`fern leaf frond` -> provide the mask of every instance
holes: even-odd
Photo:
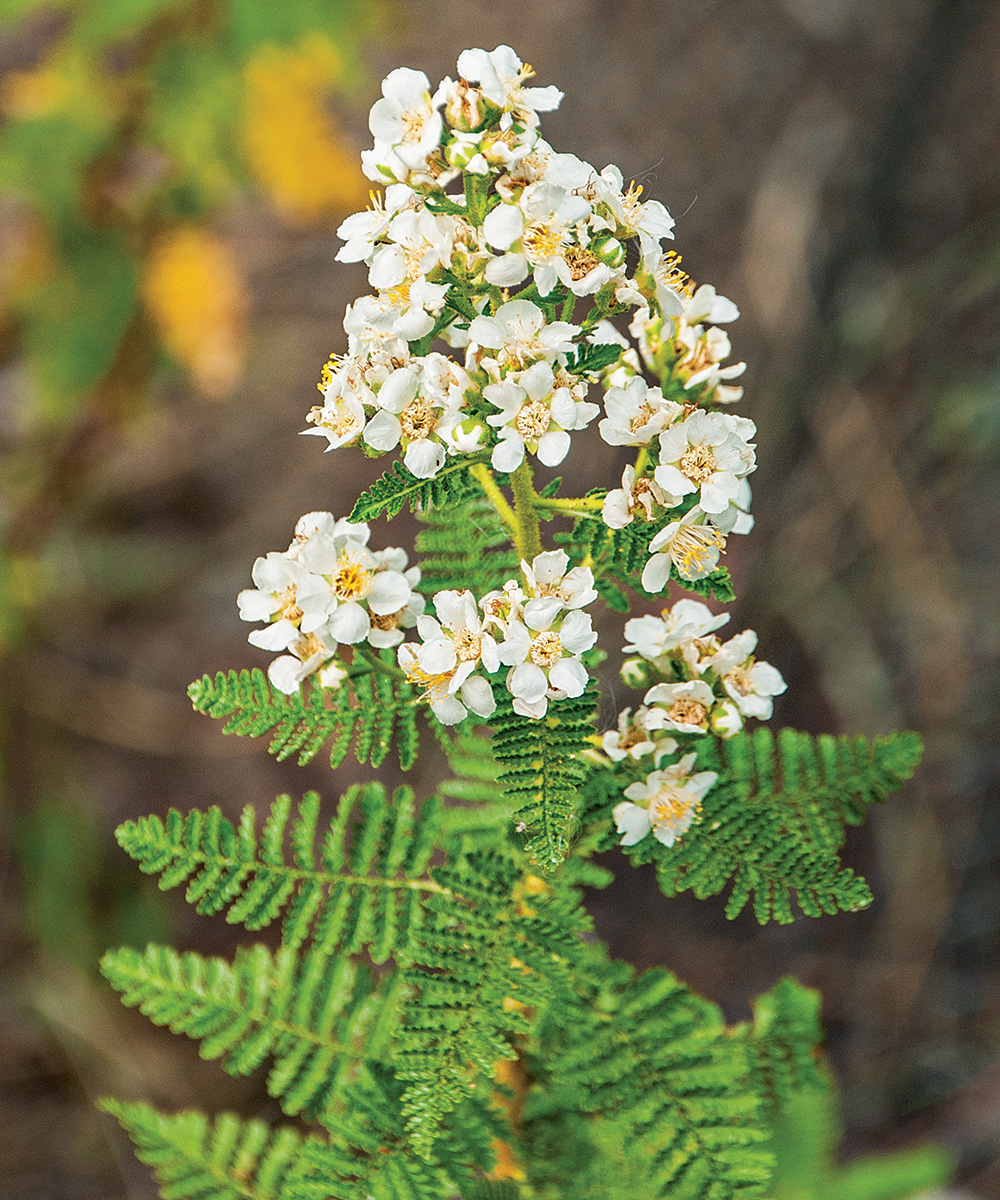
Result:
[[[222,1114],[212,1122],[201,1112],[189,1111],[167,1116],[145,1104],[105,1100],[100,1107],[117,1118],[135,1145],[137,1158],[151,1166],[163,1196],[175,1200],[288,1200],[294,1194],[291,1184],[299,1169],[304,1142],[300,1135],[289,1127],[275,1131],[259,1120],[244,1121],[231,1114]],[[352,1194],[345,1190],[327,1193],[332,1200],[348,1200]]]
[[[655,862],[660,888],[669,896],[689,889],[702,898],[719,893],[732,881],[726,916],[735,917],[751,900],[759,923],[792,921],[792,893],[807,916],[866,908],[873,898],[866,882],[840,863],[838,853],[844,842],[844,824],[859,824],[870,804],[881,802],[913,773],[921,751],[920,739],[914,734],[896,734],[872,740],[859,737],[813,736],[784,728],[776,739],[766,727],[724,741],[705,737],[698,746],[698,768],[716,770],[721,777],[702,802],[700,821],[670,848],[649,837],[624,851],[635,864]],[[595,777],[590,813],[607,807],[609,779]]]
[[[428,1157],[444,1117],[473,1093],[478,1075],[490,1076],[498,1059],[515,1057],[509,1038],[530,1029],[528,1015],[556,993],[568,991],[568,968],[580,951],[579,932],[589,924],[584,913],[576,916],[554,897],[553,912],[547,912],[547,897],[525,889],[519,867],[510,859],[495,852],[473,850],[461,864],[431,872],[443,891],[427,901],[433,917],[420,931],[414,951],[415,966],[403,974],[415,991],[404,1007],[397,1059],[397,1077],[408,1084],[402,1105],[407,1128],[417,1154]]]
[[[247,1075],[271,1058],[267,1092],[281,1103],[284,1113],[322,1121],[348,1080],[361,1065],[389,1061],[387,1029],[393,1025],[400,998],[399,974],[391,974],[388,986],[376,986],[371,974],[347,958],[316,954],[301,956],[287,946],[273,953],[261,945],[238,950],[233,963],[192,953],[181,954],[167,946],[148,945],[143,953],[127,947],[104,955],[100,968],[127,1006],[135,1006],[154,1023],[201,1041],[201,1057],[220,1060],[230,1074]]]
[[[549,1059],[558,1065],[557,1085],[570,1088],[583,1112],[603,1114],[618,1123],[636,1153],[649,1163],[650,1179],[658,1196],[681,1196],[695,1200],[745,1200],[760,1196],[769,1177],[771,1157],[761,1146],[767,1137],[759,1098],[751,1082],[748,1058],[740,1038],[730,1035],[716,1006],[693,993],[667,970],[653,969],[630,979],[622,988],[606,989],[560,1019],[563,1042]]]
[[[216,807],[183,815],[171,809],[165,822],[155,815],[121,825],[116,833],[120,846],[149,874],[159,874],[163,890],[187,883],[187,898],[202,914],[227,910],[227,920],[255,931],[268,925],[285,910],[283,942],[296,947],[311,935],[326,954],[340,947],[352,954],[367,946],[375,962],[406,957],[407,948],[423,918],[425,898],[442,889],[425,875],[439,830],[440,802],[432,798],[417,809],[411,789],[401,787],[389,798],[380,783],[352,787],[339,801],[337,812],[314,848],[320,798],[307,792],[290,827],[291,862],[282,848],[292,803],[288,796],[279,797],[272,807],[259,844],[255,834],[253,808],[245,808],[238,830]]]
[[[420,590],[429,595],[444,589],[462,590],[468,588],[478,598],[500,587],[509,579],[518,577],[519,562],[510,544],[510,533],[488,500],[480,493],[470,497],[460,508],[424,510],[419,516],[425,526],[417,535],[415,546],[420,556],[421,579]]]
[[[228,719],[222,733],[254,737],[273,734],[269,750],[279,761],[297,753],[300,766],[315,757],[324,743],[332,739],[330,762],[333,768],[344,762],[353,737],[358,760],[377,767],[383,762],[395,736],[401,768],[408,770],[415,760],[418,748],[414,688],[404,679],[381,671],[357,675],[333,690],[304,682],[301,691],[287,695],[272,688],[260,668],[203,676],[187,688],[194,710],[219,719]]]
[[[492,720],[491,750],[503,770],[497,779],[508,799],[520,806],[511,816],[530,836],[524,851],[546,870],[555,869],[568,853],[579,806],[578,793],[589,769],[580,756],[592,735],[597,693],[592,683],[580,697],[550,702],[546,716],[537,720],[514,713],[507,690],[497,689],[498,706]]]
[[[390,519],[398,513],[406,503],[413,512],[418,508],[425,512],[433,508],[443,508],[464,503],[470,496],[478,493],[478,485],[469,477],[468,468],[483,458],[464,456],[447,464],[431,479],[418,479],[399,460],[369,488],[360,495],[348,519],[355,523],[368,522],[383,514]]]

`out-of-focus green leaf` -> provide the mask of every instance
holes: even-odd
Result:
[[[89,0],[89,2],[73,6],[78,10],[69,36],[72,42],[87,51],[94,52],[116,41],[132,36],[156,19],[191,6],[189,0]]]
[[[53,419],[71,411],[78,397],[94,385],[109,367],[137,300],[138,268],[122,237],[113,231],[95,230],[79,224],[66,230],[55,273],[22,301],[23,343],[36,384],[39,413]]]
[[[239,111],[242,87],[238,71],[217,44],[177,40],[164,49],[148,72],[151,87],[147,107],[147,136],[173,163],[172,183],[191,199],[184,207],[184,216],[198,215],[208,208],[228,199],[235,183],[245,183],[246,177],[236,136],[234,117]]]
[[[0,190],[20,196],[39,209],[56,226],[69,219],[78,206],[81,177],[86,165],[96,157],[107,143],[110,133],[110,124],[100,128],[63,115],[52,115],[33,120],[9,122],[0,139]]]
[[[296,44],[304,35],[320,30],[339,39],[346,35],[353,36],[368,24],[373,16],[372,7],[363,0],[286,0],[282,3],[263,3],[258,0],[223,0],[221,6],[226,12],[233,46],[240,55],[246,56],[264,42],[285,45]]]

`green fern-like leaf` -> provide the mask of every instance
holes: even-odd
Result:
[[[510,545],[510,534],[487,499],[480,494],[470,498],[458,508],[424,510],[420,515],[425,527],[417,535],[416,548],[420,556],[421,580],[420,589],[429,595],[444,589],[471,590],[477,599],[500,587],[509,579],[518,577],[518,559]]]
[[[152,1167],[164,1200],[289,1200],[295,1194],[290,1184],[300,1169],[303,1138],[290,1128],[273,1131],[260,1120],[244,1121],[231,1114],[220,1115],[212,1122],[200,1111],[165,1115],[142,1103],[126,1103],[110,1100],[102,1102],[102,1108],[117,1118],[135,1145],[137,1157]],[[345,1190],[327,1192],[331,1200],[348,1200],[357,1193]]]
[[[269,751],[281,760],[297,753],[300,765],[312,760],[326,741],[332,739],[330,762],[333,768],[344,762],[353,738],[357,760],[381,766],[395,737],[401,767],[407,771],[416,759],[419,741],[416,721],[415,690],[405,679],[380,671],[358,675],[333,691],[308,683],[298,692],[287,696],[270,686],[262,670],[256,669],[205,676],[189,685],[188,694],[196,711],[228,721],[222,733],[256,737],[273,733]]]
[[[823,1036],[820,1020],[820,994],[786,977],[754,1002],[754,1023],[748,1028],[750,1063],[757,1087],[772,1114],[788,1105],[794,1095],[801,1092],[826,1090],[828,1080],[819,1063],[819,1046]]]
[[[589,769],[580,756],[592,736],[597,691],[591,683],[582,696],[550,702],[545,718],[535,719],[515,714],[507,690],[496,689],[498,705],[492,720],[492,752],[503,770],[497,780],[510,802],[519,805],[512,818],[529,836],[525,851],[546,870],[554,869],[567,855],[579,806],[578,793]]]
[[[914,734],[896,734],[872,741],[859,737],[813,736],[785,728],[776,741],[770,730],[762,729],[724,741],[706,737],[698,745],[698,768],[718,771],[720,779],[703,800],[700,821],[670,848],[649,837],[624,851],[635,864],[655,862],[659,884],[667,896],[689,889],[701,898],[719,893],[732,880],[726,915],[734,918],[751,900],[758,921],[791,922],[793,891],[804,914],[812,916],[867,907],[872,897],[866,883],[838,860],[846,824],[860,824],[869,805],[883,800],[913,773],[921,751],[920,739]],[[606,775],[593,781],[590,813],[609,817],[612,798],[621,794]]]
[[[479,457],[465,456],[447,463],[432,479],[418,479],[399,460],[369,488],[360,495],[349,517],[352,522],[368,522],[383,514],[390,519],[397,514],[406,503],[412,512],[419,508],[425,512],[433,508],[443,508],[464,503],[470,496],[478,494],[478,486],[468,473],[468,468],[483,459]]]
[[[599,1113],[614,1121],[631,1147],[630,1158],[647,1163],[652,1195],[690,1200],[744,1200],[761,1196],[770,1172],[770,1155],[761,1147],[767,1136],[743,1038],[729,1034],[718,1009],[683,985],[669,971],[654,969],[637,976],[623,971],[624,982],[586,992],[578,1006],[560,1015],[556,1041],[544,1048],[556,1091],[584,1112]]]
[[[511,828],[512,806],[498,781],[499,767],[492,751],[491,739],[476,732],[458,732],[453,739],[448,763],[454,775],[437,785],[438,794],[456,803],[444,809],[441,816],[442,828],[450,832],[476,836],[482,834],[489,838],[488,844],[495,844],[498,833],[507,834]]]
[[[271,1058],[267,1089],[288,1115],[323,1121],[335,1110],[341,1090],[362,1065],[387,1062],[399,1001],[399,974],[389,975],[389,984],[377,986],[370,971],[345,958],[315,953],[301,955],[286,945],[275,954],[262,945],[239,949],[233,963],[192,953],[181,954],[167,946],[148,945],[143,953],[127,947],[104,955],[100,969],[128,1006],[137,1006],[152,1022],[201,1041],[202,1058],[221,1058],[223,1067],[232,1074],[247,1075]]]
[[[315,792],[306,794],[288,831],[289,862],[282,848],[292,804],[288,795],[277,798],[257,840],[253,808],[245,807],[238,829],[214,806],[206,812],[194,809],[185,816],[171,809],[165,822],[155,815],[119,826],[118,842],[146,873],[160,875],[161,889],[187,884],[186,898],[203,914],[227,910],[226,920],[253,930],[267,926],[285,910],[283,941],[297,947],[310,935],[327,953],[339,946],[349,955],[366,946],[376,963],[393,956],[405,958],[406,949],[423,918],[423,903],[441,888],[425,875],[437,839],[440,803],[432,798],[417,810],[411,789],[399,788],[390,800],[379,783],[353,787],[340,799],[337,811],[314,848],[320,801]]]
[[[408,1084],[402,1107],[414,1149],[424,1157],[430,1155],[444,1117],[474,1091],[478,1076],[490,1076],[498,1059],[515,1057],[509,1038],[530,1028],[526,1013],[567,988],[567,968],[580,951],[579,932],[590,925],[582,911],[574,911],[564,896],[547,896],[521,886],[521,873],[514,861],[494,852],[476,850],[457,866],[437,869],[431,873],[443,891],[427,901],[433,918],[422,927],[413,951],[416,965],[404,974],[414,991],[404,1010],[397,1061],[397,1076]]]

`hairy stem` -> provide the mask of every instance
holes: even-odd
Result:
[[[515,534],[515,546],[520,559],[530,561],[541,551],[539,520],[536,508],[538,497],[533,486],[533,472],[526,458],[510,477],[515,503],[515,510],[517,526]]]
[[[507,501],[502,491],[496,483],[491,470],[485,463],[477,463],[469,468],[470,472],[477,481],[501,518],[510,529],[516,542],[519,526],[517,516]]]

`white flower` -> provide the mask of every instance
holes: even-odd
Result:
[[[432,478],[445,462],[447,450],[442,437],[448,435],[460,419],[458,406],[462,398],[421,387],[421,378],[415,368],[416,362],[411,366],[400,368],[382,385],[377,397],[380,408],[364,428],[364,440],[371,448],[381,451],[393,450],[402,441],[405,447],[404,463],[409,471],[418,478]]]
[[[438,147],[443,127],[442,117],[432,105],[428,77],[423,72],[401,67],[391,71],[382,84],[383,98],[375,102],[369,114],[369,128],[376,141],[376,150],[380,143],[391,148],[395,155],[407,168],[414,170],[425,167],[429,156]]]
[[[671,522],[654,536],[650,543],[651,556],[644,567],[641,578],[642,587],[652,595],[661,592],[669,579],[672,562],[682,578],[693,581],[706,577],[717,568],[720,554],[725,548],[725,537],[719,529],[704,523],[705,515],[696,506],[677,521]]]
[[[644,700],[652,708],[647,719],[647,729],[662,729],[683,733],[704,733],[708,728],[710,714],[715,698],[711,687],[701,679],[670,684],[666,683],[657,684],[646,693]]]
[[[564,95],[557,87],[526,88],[523,83],[534,75],[533,68],[524,64],[509,46],[501,45],[489,53],[479,48],[466,50],[459,57],[457,65],[460,76],[478,85],[484,96],[494,105],[530,125],[537,125],[537,113],[551,111],[557,108]]]
[[[582,264],[579,245],[572,247],[572,227],[589,217],[591,207],[586,200],[546,181],[540,181],[525,188],[515,204],[499,204],[484,218],[483,231],[487,243],[506,252],[486,265],[486,280],[505,288],[523,281],[531,270],[540,295],[546,295],[560,282],[578,294],[591,294],[611,278],[610,268],[591,276],[591,272],[602,265],[591,253],[593,260],[582,273],[575,273],[568,258]]]
[[[677,763],[649,774],[645,782],[637,782],[626,788],[624,793],[629,799],[614,806],[613,813],[618,832],[622,834],[621,845],[634,845],[652,830],[654,837],[665,845],[670,846],[689,829],[698,813],[703,799],[718,777],[716,772],[707,771],[689,774],[696,757],[693,753],[685,756]]]
[[[681,652],[686,644],[703,639],[729,621],[730,613],[713,614],[708,607],[699,601],[685,598],[678,601],[671,607],[663,609],[660,616],[647,615],[627,620],[624,631],[628,642],[623,648],[624,653],[637,653],[649,661],[655,662],[675,651]]]
[[[506,683],[513,698],[513,709],[520,714],[536,718],[544,717],[548,699],[581,696],[586,686],[588,676],[579,656],[593,645],[598,636],[592,629],[590,616],[574,609],[563,617],[557,629],[551,628],[551,622],[543,628],[533,631],[519,622],[509,621],[505,640],[498,648],[500,661],[511,668]]]
[[[689,324],[694,325],[706,322],[713,324],[727,323],[737,319],[740,315],[739,310],[733,302],[725,297],[717,294],[713,285],[705,284],[698,287],[691,296],[685,299],[683,314],[684,320]]]
[[[367,419],[361,403],[351,394],[336,394],[333,379],[326,393],[326,401],[322,407],[316,406],[307,414],[306,421],[315,427],[300,432],[307,435],[325,436],[328,441],[327,451],[355,442],[363,430]]]
[[[241,620],[249,621],[266,621],[270,623],[266,629],[252,631],[247,639],[254,645],[268,650],[285,650],[298,635],[301,627],[308,633],[323,625],[336,603],[328,583],[297,560],[281,552],[270,552],[264,557],[256,558],[251,575],[257,587],[239,592],[238,603]]]
[[[673,752],[677,747],[677,742],[673,739],[664,739],[657,745],[650,737],[645,725],[645,718],[649,710],[644,706],[640,706],[632,717],[632,708],[626,708],[620,713],[616,729],[606,731],[602,736],[602,750],[614,761],[620,761],[627,757],[637,761],[659,749],[664,754]]]
[[[675,402],[666,400],[660,387],[649,386],[641,377],[635,376],[623,387],[610,387],[603,399],[607,416],[599,423],[599,431],[604,441],[611,445],[648,445],[654,436],[658,435],[683,413],[683,407]]]
[[[754,468],[748,462],[748,453],[752,460],[752,449],[731,424],[736,418],[698,410],[685,420],[676,422],[660,435],[660,462],[654,473],[655,480],[664,490],[679,497],[697,492],[700,509],[708,515],[722,513],[738,498],[739,479]]]
[[[581,327],[562,321],[546,322],[542,310],[530,301],[514,300],[501,305],[494,317],[479,316],[470,323],[469,338],[482,347],[499,350],[498,360],[514,367],[526,366],[540,358],[552,363],[558,355],[569,353],[573,348],[573,338],[581,332]]]
[[[747,366],[742,362],[723,367],[720,363],[732,352],[729,337],[723,330],[711,326],[707,331],[700,326],[688,326],[681,319],[678,323],[673,346],[680,356],[674,364],[673,369],[677,376],[685,380],[685,390],[700,388],[704,397],[718,403],[733,403],[742,396],[742,387],[722,386],[722,382],[742,376]]]
[[[369,281],[372,287],[382,290],[397,288],[407,280],[411,284],[421,277],[428,275],[438,267],[449,265],[451,261],[455,228],[454,218],[434,214],[425,209],[418,210],[407,209],[394,216],[385,233],[388,241],[377,248],[371,258]]]
[[[659,253],[662,239],[672,237],[674,222],[666,208],[658,201],[641,202],[642,187],[632,182],[627,191],[623,191],[623,177],[620,169],[612,164],[603,169],[595,186],[596,193],[609,211],[617,227],[627,236],[639,235],[640,242],[640,252],[644,261]]]
[[[540,359],[526,370],[506,376],[502,382],[487,385],[483,390],[484,398],[501,411],[486,417],[487,423],[500,431],[500,440],[492,451],[492,466],[497,470],[512,472],[522,463],[526,447],[546,466],[555,466],[564,459],[570,447],[571,440],[567,431],[584,428],[598,411],[597,406],[578,400],[574,392],[587,386],[582,380],[570,380],[571,386],[556,386],[556,377],[550,364]]]
[[[339,687],[347,673],[335,663],[329,662],[337,650],[337,642],[323,636],[326,630],[307,634],[299,634],[284,648],[291,652],[271,661],[268,670],[268,678],[277,689],[286,694],[297,692],[304,679],[318,671],[321,686],[332,688]]]
[[[621,488],[609,490],[602,506],[602,519],[609,528],[620,529],[631,523],[638,513],[647,521],[653,518],[654,504],[670,506],[674,500],[660,489],[654,479],[644,476],[636,480],[635,467],[630,464],[623,471]]]
[[[386,188],[383,201],[381,194],[371,193],[372,204],[370,208],[347,217],[337,229],[337,236],[346,242],[334,257],[340,262],[349,263],[369,260],[374,252],[376,242],[384,235],[397,211],[416,198],[413,192],[407,185],[393,184]]]
[[[534,558],[531,565],[522,560],[521,566],[531,598],[523,605],[523,621],[532,630],[548,629],[561,609],[578,609],[589,605],[599,596],[593,585],[593,571],[586,567],[576,567],[568,571],[569,558],[565,550],[542,552]]]
[[[764,720],[771,718],[773,707],[773,697],[784,692],[787,686],[778,670],[766,662],[756,660],[752,655],[757,643],[757,634],[750,629],[728,640],[706,663],[720,678],[724,689],[743,717],[752,717]]]
[[[486,678],[473,674],[480,663],[490,675],[499,669],[500,663],[495,639],[484,630],[472,593],[468,591],[447,590],[436,593],[433,602],[439,619],[424,615],[417,618],[417,630],[424,642],[420,647],[407,642],[398,648],[398,662],[410,680],[422,686],[436,716],[443,724],[455,724],[466,716],[469,709],[483,718],[490,716],[495,708],[492,690]]]

